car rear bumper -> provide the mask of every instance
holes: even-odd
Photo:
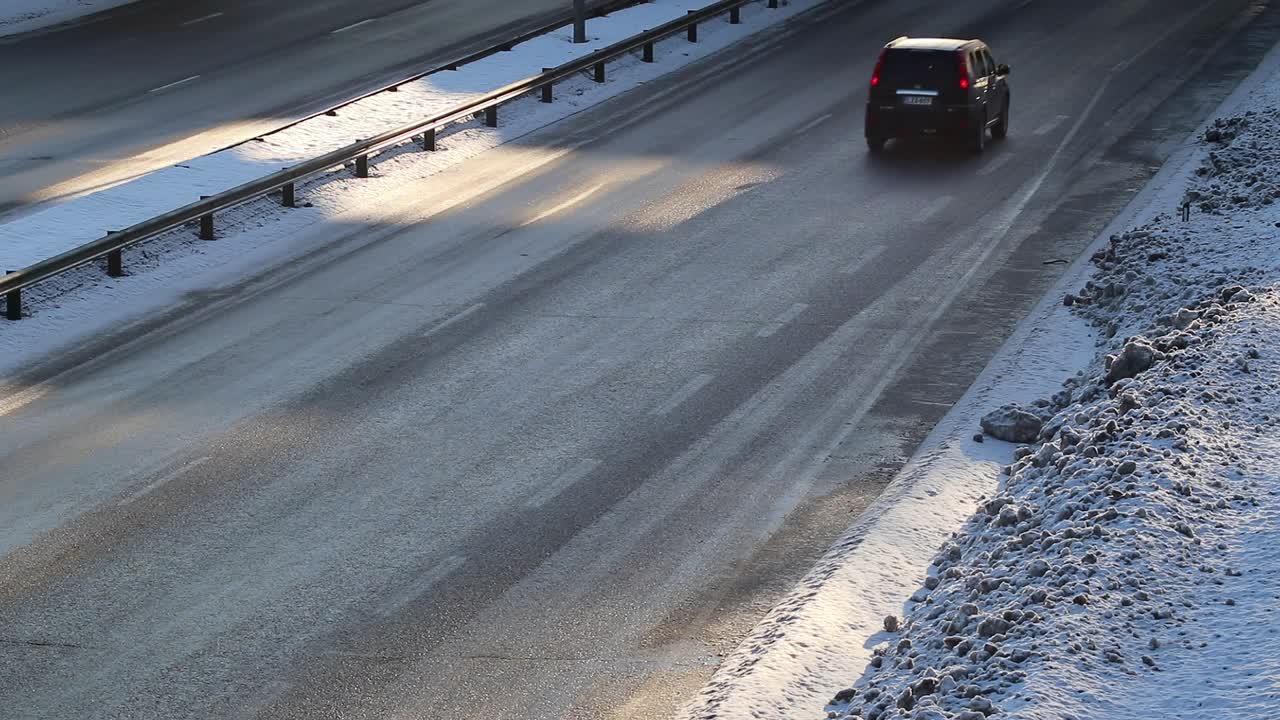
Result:
[[[951,105],[928,109],[911,108],[894,105],[869,103],[866,110],[865,132],[867,137],[887,138],[941,134],[950,135],[960,134],[972,130],[980,122],[974,109],[967,105]]]

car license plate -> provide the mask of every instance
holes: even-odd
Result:
[[[928,96],[903,96],[901,100],[904,105],[927,106],[932,105],[933,98]]]

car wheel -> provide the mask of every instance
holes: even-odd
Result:
[[[866,140],[869,151],[876,154],[880,153],[884,150],[886,143],[886,139],[881,136],[867,136]]]
[[[1009,106],[1007,100],[998,121],[992,129],[992,137],[996,140],[1002,140],[1007,137],[1009,124]]]
[[[977,130],[971,141],[971,150],[975,153],[979,154],[984,152],[986,147],[987,131],[987,127],[986,116],[984,115],[977,125]]]

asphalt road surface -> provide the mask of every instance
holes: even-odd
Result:
[[[373,88],[485,48],[545,24],[571,8],[570,0],[312,0],[297,2],[259,0],[141,0],[67,27],[0,40],[0,212],[93,190],[239,142]]]
[[[883,0],[839,5],[391,196],[378,222],[326,225],[327,249],[221,292],[200,293],[170,320],[31,369],[45,384],[0,405],[0,715],[18,718],[661,718],[678,712],[744,634],[874,497],[1062,268],[1143,184],[1163,158],[1274,42],[1280,15],[1267,2],[1179,0],[924,3]],[[983,36],[1013,68],[1013,134],[981,157],[926,144],[898,145],[872,160],[859,136],[864,89],[879,45],[899,33]]]

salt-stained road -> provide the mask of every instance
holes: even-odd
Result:
[[[179,318],[58,376],[0,412],[0,708],[20,718],[560,718],[665,717],[690,698],[729,648],[867,503],[971,379],[1048,282],[1146,179],[1164,154],[1251,66],[1280,23],[1266,2],[1154,0],[1035,3],[986,0],[972,3],[872,2],[830,10],[386,199],[382,222],[326,227],[331,249],[250,282],[234,297],[199,295]],[[897,147],[873,162],[860,139],[861,101],[877,48],[890,36],[928,33],[984,36],[1014,69],[1014,134],[981,158],[922,146]]]

